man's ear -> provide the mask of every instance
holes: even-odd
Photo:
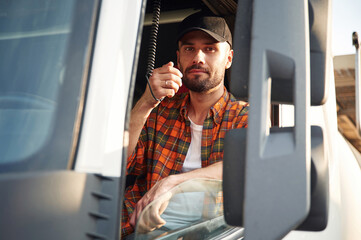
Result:
[[[226,67],[226,69],[229,69],[231,67],[233,59],[233,49],[230,49],[228,52]]]

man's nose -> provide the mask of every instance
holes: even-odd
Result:
[[[196,50],[193,60],[193,64],[205,64],[205,55],[203,51],[202,50],[198,50],[197,52]]]

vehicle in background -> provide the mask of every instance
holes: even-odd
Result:
[[[146,79],[147,51],[152,20],[152,1],[140,0],[13,0],[2,0],[0,7],[0,239],[119,239],[120,221],[124,186],[133,179],[126,179],[125,168],[130,110],[145,89]],[[235,56],[231,72],[226,73],[226,87],[238,98],[250,102],[249,129],[237,129],[227,133],[224,152],[224,178],[221,183],[196,179],[177,187],[191,194],[181,196],[189,200],[195,192],[214,203],[210,205],[201,204],[199,208],[218,210],[211,218],[202,214],[194,221],[157,234],[153,232],[138,235],[139,239],[168,239],[193,237],[208,239],[358,239],[361,235],[361,156],[338,131],[337,124],[335,89],[330,44],[331,1],[229,0],[162,0],[156,60],[156,67],[171,60],[176,62],[176,28],[178,23],[189,14],[205,9],[224,16],[233,30]],[[223,192],[224,209],[219,208],[218,195]],[[184,214],[190,208],[181,204],[179,210]],[[199,188],[189,190],[189,184]],[[171,198],[176,205],[179,200]],[[271,115],[272,127],[268,122]]]

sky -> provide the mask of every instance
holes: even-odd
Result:
[[[332,52],[334,56],[351,54],[355,54],[355,48],[352,44],[352,33],[357,31],[360,39],[361,37],[361,0],[333,0],[333,16],[332,23],[333,27],[332,34]]]

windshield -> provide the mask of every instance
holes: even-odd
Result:
[[[144,209],[137,223],[136,232],[136,239],[216,239],[221,239],[226,236],[233,235],[239,238],[243,236],[243,229],[228,226],[224,221],[223,212],[223,202],[222,181],[218,180],[202,179],[192,179],[177,186],[162,196],[155,200]],[[152,218],[152,209],[157,205],[165,203],[166,207],[161,217],[166,223],[161,227],[152,231],[147,231],[147,226]]]
[[[54,139],[58,125],[57,121],[61,120],[70,126],[62,127],[63,134],[57,134],[58,138],[65,134],[72,136],[74,124],[74,119],[69,122],[64,121],[71,114],[65,114],[62,99],[68,97],[68,108],[77,109],[79,98],[79,91],[85,64],[86,51],[88,44],[87,38],[77,40],[79,46],[80,56],[76,66],[69,66],[73,56],[69,55],[70,49],[75,48],[75,43],[72,39],[78,24],[75,16],[80,5],[93,5],[92,1],[82,4],[75,0],[5,0],[0,2],[0,148],[0,164],[8,164],[28,160],[32,157],[41,158],[46,151],[52,151],[54,155],[59,150],[51,150],[50,144],[55,144]],[[91,15],[83,8],[82,21],[91,21]],[[71,68],[74,79],[68,78],[67,73]],[[67,145],[71,142],[69,138],[63,145]],[[64,88],[73,89],[65,93]],[[71,91],[76,91],[75,96]],[[87,27],[85,31],[90,31]],[[77,71],[73,70],[77,66]]]

